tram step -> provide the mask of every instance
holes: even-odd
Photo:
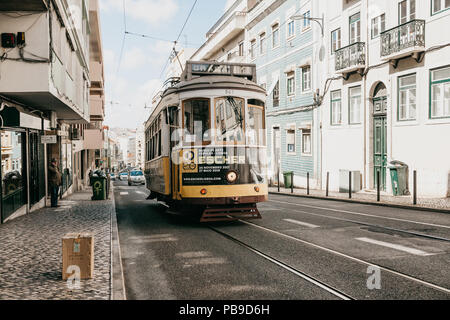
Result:
[[[207,207],[203,212],[200,222],[230,221],[242,219],[262,219],[261,215],[256,206],[256,205],[251,206],[245,205],[247,206],[221,207]]]

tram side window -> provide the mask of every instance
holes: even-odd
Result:
[[[265,136],[265,124],[264,107],[266,105],[262,101],[254,99],[248,99],[248,131],[247,135],[248,139],[248,144],[253,145],[266,145]]]
[[[218,142],[230,142],[239,143],[243,142],[244,136],[244,111],[243,113],[244,100],[239,98],[229,97],[215,99],[215,126]]]
[[[207,142],[211,141],[210,132],[210,113],[209,100],[203,99],[192,99],[194,100],[189,100],[184,103],[184,121],[185,137],[185,141],[189,143],[200,143]]]

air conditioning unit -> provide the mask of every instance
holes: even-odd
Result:
[[[77,128],[72,128],[71,133],[71,140],[81,140],[80,130]]]

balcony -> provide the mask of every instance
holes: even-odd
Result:
[[[336,72],[345,75],[356,71],[361,70],[366,68],[366,47],[364,42],[357,42],[350,45],[335,51],[335,68]]]
[[[195,59],[207,60],[211,58],[217,51],[221,50],[224,45],[234,38],[240,33],[243,33],[245,29],[246,17],[246,12],[233,12],[229,17],[221,26],[216,29],[213,28],[207,35],[208,39],[200,49],[195,54]]]
[[[101,129],[88,129],[84,130],[84,149],[89,150],[95,150],[102,149],[104,141],[103,140],[103,133]]]
[[[385,31],[381,33],[381,59],[385,61],[395,61],[395,67],[399,59],[409,56],[413,56],[418,62],[421,58],[421,54],[425,51],[425,20],[413,20],[411,21],[389,30]]]
[[[90,120],[93,121],[103,121],[104,119],[104,104],[103,99],[91,96],[90,103]]]

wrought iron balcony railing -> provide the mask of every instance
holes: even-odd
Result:
[[[414,50],[418,47],[425,47],[425,20],[413,20],[396,27],[381,33],[381,57],[386,57],[400,53],[406,49],[410,48]]]
[[[340,49],[336,50],[335,55],[336,55],[335,60],[335,69],[338,73],[338,71],[343,71],[365,67],[366,63],[366,57],[365,50],[366,52],[366,47],[364,42],[357,42],[350,45]]]

